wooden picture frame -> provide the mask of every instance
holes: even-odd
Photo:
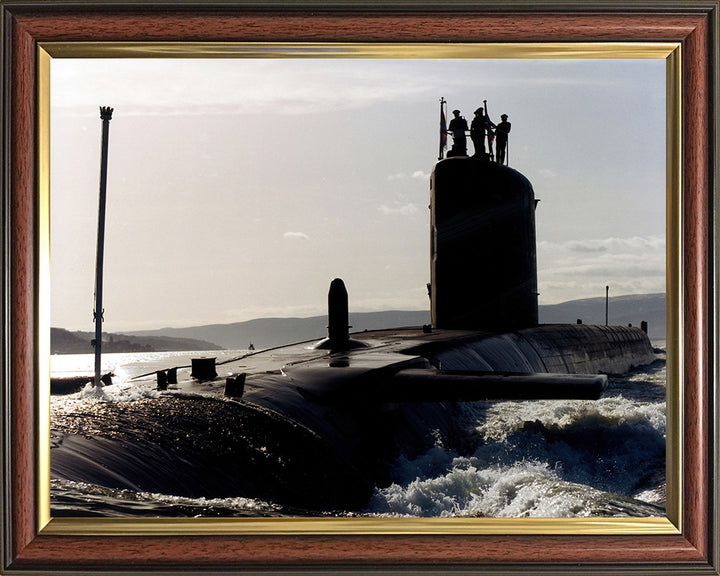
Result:
[[[161,571],[165,573],[423,571],[520,574],[537,573],[655,573],[718,574],[717,403],[717,334],[716,257],[718,2],[697,0],[623,3],[541,2],[530,5],[512,2],[470,5],[456,1],[437,6],[425,3],[147,2],[10,0],[2,2],[2,108],[3,328],[2,345],[3,468],[3,570],[8,573],[127,572]],[[669,180],[678,179],[678,205],[669,207],[669,220],[677,223],[680,253],[675,255],[680,288],[675,296],[677,319],[667,323],[677,345],[676,366],[681,385],[677,406],[681,429],[677,439],[678,516],[655,531],[626,522],[607,523],[601,531],[574,530],[570,521],[556,530],[547,523],[539,531],[525,518],[482,531],[453,527],[427,529],[423,524],[384,533],[376,528],[332,530],[327,524],[246,530],[227,525],[208,533],[198,521],[164,523],[145,530],[135,521],[72,528],[70,524],[54,527],[42,506],[45,477],[41,460],[46,440],[42,434],[44,381],[48,378],[40,358],[49,353],[48,337],[38,330],[44,304],[43,221],[37,215],[48,200],[39,151],[45,145],[47,112],[41,109],[37,83],[47,65],[43,44],[110,43],[183,43],[268,42],[323,43],[541,43],[567,49],[577,42],[677,44],[673,65],[681,76],[678,97],[680,136],[671,143],[679,162],[668,167]]]

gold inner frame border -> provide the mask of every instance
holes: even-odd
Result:
[[[394,535],[543,534],[618,535],[681,534],[683,394],[682,373],[682,233],[681,194],[682,172],[681,43],[654,42],[389,44],[379,43],[94,42],[45,42],[38,45],[37,73],[38,148],[36,158],[39,206],[38,223],[38,389],[38,526],[40,534],[57,535],[323,535]],[[371,58],[422,59],[426,58],[629,59],[666,59],[666,195],[667,391],[667,500],[665,517],[633,518],[253,518],[52,518],[50,508],[50,236],[50,112],[51,62],[53,58]]]

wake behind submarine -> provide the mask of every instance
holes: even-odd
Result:
[[[636,327],[591,325],[539,325],[535,239],[535,196],[530,182],[518,171],[483,158],[460,156],[438,161],[431,176],[431,324],[424,327],[400,328],[350,334],[348,328],[348,295],[342,279],[332,280],[328,296],[328,336],[323,340],[252,352],[222,364],[224,374],[218,377],[214,366],[177,369],[178,383],[152,397],[125,403],[104,403],[79,409],[72,402],[52,407],[51,477],[130,490],[194,497],[248,497],[278,503],[285,514],[307,509],[321,514],[365,508],[375,488],[391,483],[390,469],[400,453],[412,458],[438,442],[462,452],[464,440],[473,432],[472,422],[464,421],[461,402],[485,400],[598,399],[607,387],[607,374],[619,374],[656,360],[647,333]]]

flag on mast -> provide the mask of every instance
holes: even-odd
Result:
[[[443,97],[441,97],[440,104],[440,136],[439,153],[438,160],[443,159],[447,143],[447,128],[445,110],[445,106],[446,102]]]

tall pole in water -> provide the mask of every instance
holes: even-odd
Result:
[[[95,348],[95,370],[94,385],[97,387],[101,385],[101,364],[103,308],[102,298],[103,278],[104,235],[106,202],[107,164],[109,125],[114,110],[110,107],[100,107],[100,115],[102,122],[101,162],[99,202],[97,248],[95,299],[94,308],[95,332],[95,338],[93,343]]]

